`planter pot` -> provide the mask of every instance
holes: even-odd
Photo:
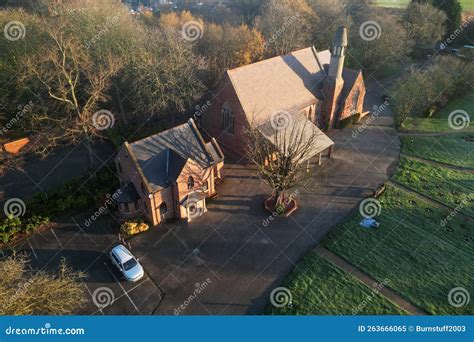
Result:
[[[286,199],[282,205],[278,207],[276,207],[276,198],[273,196],[269,196],[264,202],[264,206],[267,211],[273,214],[276,213],[279,215],[286,217],[290,216],[293,212],[295,212],[298,207],[295,199]]]

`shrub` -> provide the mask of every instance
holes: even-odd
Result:
[[[49,217],[45,217],[38,215],[33,215],[32,217],[28,219],[26,224],[24,226],[24,230],[28,233],[32,232],[42,226],[49,223],[50,221]]]
[[[149,226],[145,223],[141,221],[136,222],[132,221],[128,221],[121,225],[120,233],[126,236],[132,236],[139,233],[149,230]]]
[[[18,218],[11,218],[9,217],[1,222],[0,225],[0,241],[3,243],[7,243],[12,239],[14,235],[21,231],[21,220]]]

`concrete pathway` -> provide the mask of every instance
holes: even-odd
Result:
[[[333,263],[337,266],[355,277],[373,290],[377,289],[379,294],[396,304],[401,308],[413,315],[427,315],[427,313],[401,297],[396,293],[385,285],[386,286],[380,286],[379,282],[370,276],[355,267],[342,258],[326,249],[319,244],[315,249],[316,253],[323,258]]]

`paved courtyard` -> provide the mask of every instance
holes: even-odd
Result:
[[[398,160],[400,145],[390,112],[386,109],[366,126],[359,125],[343,130],[334,131],[331,137],[336,143],[333,159],[320,167],[314,166],[315,176],[306,185],[296,188],[299,208],[292,217],[268,220],[269,214],[263,209],[263,200],[271,191],[250,167],[227,161],[225,182],[219,186],[219,196],[208,202],[208,213],[192,222],[172,221],[130,239],[133,254],[139,257],[147,275],[140,282],[132,284],[123,281],[107,260],[107,253],[117,242],[117,222],[108,216],[101,217],[89,227],[84,227],[85,214],[65,219],[57,228],[36,234],[23,243],[19,249],[28,251],[35,267],[53,270],[63,256],[76,268],[87,271],[86,285],[90,295],[89,303],[80,313],[93,314],[257,314],[262,312],[269,300],[269,293],[280,284],[302,256],[317,244],[320,239],[358,205],[359,201],[388,179]],[[105,288],[114,295],[110,306],[99,310],[92,300],[94,292]],[[366,98],[366,109],[372,109],[379,101],[379,95],[372,91]]]

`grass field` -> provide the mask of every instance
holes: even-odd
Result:
[[[447,106],[437,112],[430,118],[419,117],[406,119],[402,126],[402,129],[408,131],[432,132],[453,131],[448,122],[448,117],[450,113],[456,110],[462,110],[467,112],[470,116],[470,127],[474,131],[474,90],[465,95],[449,102]]]
[[[401,136],[402,146],[402,151],[407,154],[439,162],[467,168],[474,169],[474,132],[472,133],[464,133],[433,137],[419,137]]]
[[[474,193],[474,174],[450,169],[443,167],[420,162],[409,158],[401,158],[397,171],[393,178],[395,181],[421,193],[431,198],[439,201],[452,208],[458,207],[460,211],[465,213],[474,217],[474,202],[463,203],[462,200],[467,198]]]
[[[360,314],[406,314],[406,312],[371,289],[357,279],[326,260],[321,258],[314,252],[310,252],[298,265],[283,285],[289,289],[292,295],[292,305],[279,308],[271,306],[267,310],[269,314],[286,315],[350,315],[355,313]]]
[[[376,2],[378,6],[388,7],[403,8],[407,6],[410,2],[410,0],[377,0]],[[472,0],[460,0],[461,3],[464,11],[474,11],[474,1]]]
[[[382,206],[381,214],[376,218],[381,224],[379,228],[372,230],[365,229],[359,226],[360,214],[356,214],[334,229],[322,243],[325,247],[344,258],[379,281],[387,279],[389,287],[424,310],[432,314],[474,314],[474,303],[458,308],[451,306],[448,301],[448,294],[451,289],[457,287],[464,287],[472,294],[474,290],[473,276],[474,272],[474,232],[462,215],[456,215],[445,225],[440,224],[448,213],[430,205],[402,190],[388,186],[385,192],[379,199]],[[316,274],[311,278],[320,276]]]

